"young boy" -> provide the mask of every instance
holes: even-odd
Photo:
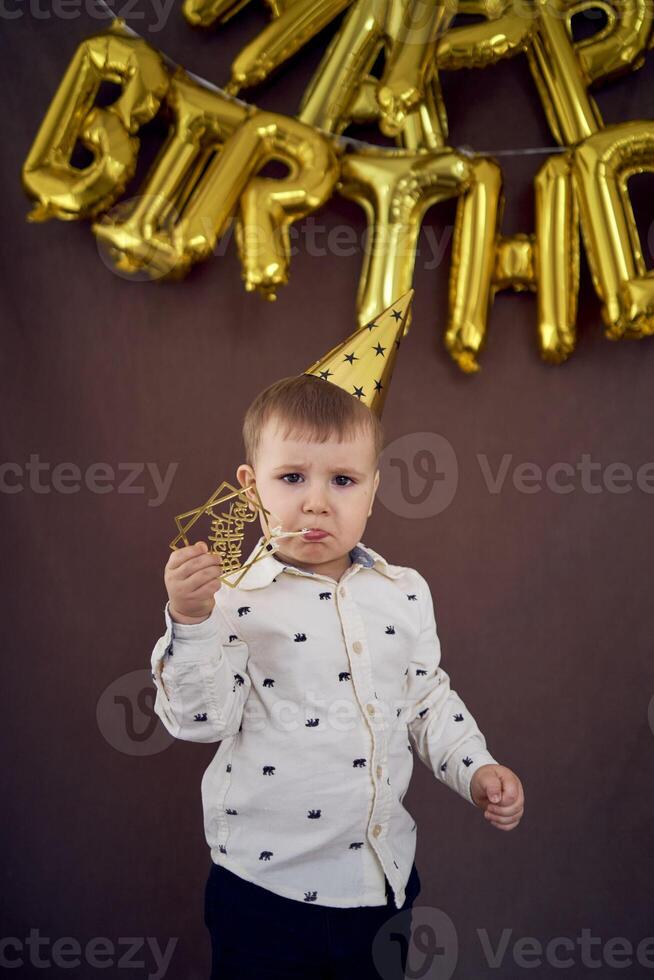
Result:
[[[384,434],[377,415],[337,384],[306,374],[277,381],[257,397],[246,414],[243,431],[247,462],[237,468],[240,486],[256,486],[263,504],[287,530],[310,529],[308,533],[286,539],[247,570],[236,589],[220,584],[221,562],[202,542],[172,552],[166,567],[166,632],[152,651],[152,668],[157,690],[155,710],[169,732],[180,739],[222,742],[202,781],[205,832],[213,861],[205,892],[205,922],[212,938],[212,978],[250,980],[333,976],[339,980],[378,978],[379,955],[388,957],[383,976],[404,977],[411,911],[393,926],[397,944],[384,951],[372,943],[387,919],[410,908],[421,887],[415,864],[416,823],[402,804],[410,780],[414,749],[439,780],[478,807],[497,829],[513,829],[522,817],[524,798],[519,778],[491,756],[479,727],[442,670],[432,599],[427,581],[414,569],[391,564],[361,541],[379,482],[378,461]]]

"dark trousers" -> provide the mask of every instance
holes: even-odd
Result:
[[[411,908],[422,886],[414,863],[406,889],[406,900],[400,911],[395,907],[391,886],[386,882],[387,905],[383,906],[361,906],[346,908],[316,905],[281,896],[243,879],[213,861],[205,889],[204,920],[211,936],[212,966],[210,980],[380,980],[403,980],[411,931]]]

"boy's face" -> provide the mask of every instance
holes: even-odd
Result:
[[[341,442],[331,439],[323,443],[309,441],[305,438],[284,438],[278,425],[277,418],[268,419],[261,434],[259,451],[253,468],[241,463],[236,474],[241,486],[248,487],[255,481],[263,506],[271,512],[270,523],[280,522],[283,530],[319,529],[328,533],[319,540],[310,540],[305,535],[281,540],[277,554],[282,560],[299,567],[325,574],[338,580],[350,564],[349,552],[362,537],[379,481],[379,472],[376,468],[372,433],[367,429],[358,430],[355,436]]]

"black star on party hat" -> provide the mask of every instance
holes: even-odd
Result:
[[[368,324],[352,333],[347,339],[332,349],[302,373],[316,376],[337,385],[366,404],[380,419],[394,368],[400,341],[405,332],[405,324],[414,293],[411,289]]]

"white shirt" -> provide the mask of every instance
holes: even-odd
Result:
[[[222,742],[201,781],[205,833],[213,861],[245,879],[284,897],[334,907],[386,905],[386,875],[393,889],[396,907],[401,908],[416,849],[416,822],[402,803],[413,770],[413,749],[440,781],[474,804],[470,792],[471,776],[480,766],[497,762],[486,749],[486,740],[440,664],[441,654],[429,584],[415,569],[388,564],[383,557],[360,542],[350,553],[352,563],[339,580],[288,565],[269,551],[247,571],[236,588],[223,585],[215,594],[215,606],[208,620],[191,626],[174,623],[165,604],[166,633],[157,641],[150,660],[157,690],[154,710],[172,736],[193,742]]]

